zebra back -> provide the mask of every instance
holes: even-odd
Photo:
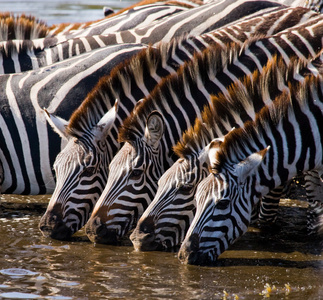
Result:
[[[223,141],[212,146],[211,162],[212,166],[212,172],[205,180],[201,182],[196,193],[197,211],[179,252],[179,258],[186,263],[197,264],[212,264],[222,252],[246,231],[250,221],[251,210],[258,201],[260,195],[264,195],[271,189],[283,182],[289,180],[300,172],[315,170],[321,175],[323,168],[322,164],[323,158],[321,137],[323,130],[322,118],[323,104],[322,100],[323,80],[321,74],[315,76],[309,75],[301,82],[287,82],[285,89],[275,100],[271,106],[264,107],[257,115],[254,121],[247,122],[241,127],[233,130],[224,137]],[[259,93],[254,93],[255,89],[246,83],[246,92],[244,96],[247,102],[251,102],[259,97]],[[241,84],[237,83],[232,88],[232,96],[241,98]],[[264,101],[267,97],[267,93],[260,93]]]
[[[227,93],[227,88],[235,80],[249,74],[257,69],[261,70],[268,59],[274,55],[282,56],[286,63],[294,56],[300,58],[309,58],[315,56],[322,46],[321,38],[323,26],[323,18],[319,14],[316,18],[295,27],[281,32],[271,37],[254,40],[242,52],[240,47],[235,48],[232,44],[224,50],[219,47],[211,47],[196,55],[193,60],[180,67],[176,74],[167,77],[139,104],[135,108],[119,130],[119,141],[125,143],[116,155],[109,166],[110,170],[107,186],[97,202],[87,225],[87,234],[92,241],[106,243],[114,243],[131,229],[136,224],[137,220],[154,197],[157,189],[157,183],[161,176],[174,162],[177,158],[171,148],[180,137],[183,131],[193,124],[196,117],[200,115],[204,105],[208,104],[210,94],[220,92]],[[123,220],[119,220],[122,214]]]
[[[0,60],[3,66],[0,70],[4,73],[11,73],[25,71],[42,67],[97,48],[120,43],[139,43],[154,44],[160,41],[168,42],[173,38],[189,34],[197,36],[243,18],[257,18],[257,14],[262,17],[264,13],[279,11],[285,7],[269,1],[260,1],[252,2],[244,0],[236,1],[226,0],[223,2],[215,2],[205,6],[199,6],[195,8],[189,9],[178,6],[184,11],[178,12],[176,6],[171,5],[169,6],[157,4],[140,7],[137,10],[127,14],[120,20],[121,16],[115,18],[109,18],[103,22],[96,23],[86,29],[82,29],[77,33],[64,36],[47,37],[47,38],[30,41],[11,41],[5,42],[0,45]],[[145,26],[143,19],[149,19],[149,24]],[[294,20],[288,18],[291,22],[289,26],[296,24]],[[134,20],[139,23],[131,24],[132,14]],[[301,21],[297,18],[295,12],[296,23]],[[253,32],[253,29],[249,28],[247,32]],[[311,11],[307,13],[314,15]],[[157,21],[153,22],[155,16]],[[242,30],[238,29],[241,35]],[[152,10],[156,13],[152,15]],[[304,20],[310,18],[306,16]],[[116,24],[121,27],[116,28]]]

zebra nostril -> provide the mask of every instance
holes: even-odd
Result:
[[[71,229],[67,227],[65,223],[62,219],[62,217],[56,214],[51,213],[49,214],[45,214],[41,219],[39,224],[39,228],[43,235],[43,236],[48,237],[59,240],[69,240],[71,237],[73,233]]]

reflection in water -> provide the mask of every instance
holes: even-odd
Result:
[[[35,210],[29,198],[20,196],[3,201],[3,209],[0,215],[0,239],[2,243],[0,261],[0,298],[9,299],[59,299],[111,299],[115,298],[136,299],[238,299],[254,299],[269,296],[273,299],[318,299],[323,292],[323,258],[318,253],[321,249],[318,241],[307,242],[304,227],[305,209],[298,206],[281,209],[278,224],[284,226],[274,233],[264,232],[254,229],[247,234],[228,251],[221,256],[217,267],[208,267],[188,266],[180,263],[175,253],[153,252],[136,252],[129,246],[117,247],[101,245],[94,245],[88,241],[83,230],[70,243],[43,238],[38,228],[38,223],[48,200],[35,197],[34,201],[38,206]]]

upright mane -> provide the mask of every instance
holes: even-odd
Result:
[[[33,16],[28,16],[24,14],[16,16],[8,12],[4,13],[0,13],[0,41],[6,41],[15,39],[22,40],[26,40],[46,37],[49,31],[49,27],[47,26],[45,22],[37,19]]]
[[[144,135],[145,129],[145,121],[149,115],[154,109],[162,112],[166,115],[177,105],[172,102],[173,97],[172,94],[178,92],[179,94],[185,85],[189,86],[191,81],[195,83],[197,79],[204,83],[208,75],[214,76],[234,59],[241,49],[241,45],[237,43],[229,43],[231,44],[224,47],[217,45],[205,49],[201,52],[195,53],[193,59],[186,62],[177,70],[177,73],[166,76],[162,80],[145,99],[138,104],[131,113],[129,117],[125,119],[119,131],[119,142],[131,142]]]
[[[148,73],[154,76],[159,65],[160,66],[167,64],[167,61],[171,55],[172,49],[182,39],[176,39],[169,43],[161,43],[154,47],[150,46],[147,48],[140,51],[132,57],[113,68],[110,74],[102,77],[97,84],[87,96],[80,106],[72,115],[67,129],[68,133],[76,137],[80,137],[85,133],[92,129],[106,112],[114,105],[116,99],[122,102],[122,97],[126,96],[131,94],[131,89],[135,80],[137,85],[145,85],[145,77]]]
[[[212,172],[221,172],[224,165],[228,162],[236,162],[237,159],[240,160],[245,159],[246,151],[254,146],[257,150],[256,143],[255,138],[256,136],[258,141],[263,139],[265,133],[270,131],[283,121],[283,117],[287,115],[289,112],[305,105],[309,99],[310,87],[312,86],[321,91],[323,82],[322,81],[323,77],[320,75],[307,75],[303,82],[288,82],[288,89],[281,93],[274,101],[272,105],[263,107],[260,112],[256,116],[255,121],[248,121],[241,127],[229,132],[216,155],[216,162],[212,167]],[[320,99],[316,101],[323,101]]]
[[[240,127],[243,123],[236,124],[236,120],[245,120],[250,119],[250,114],[253,115],[261,109],[265,102],[269,102],[276,97],[275,93],[279,90],[283,89],[286,82],[294,81],[296,74],[306,76],[308,72],[307,66],[310,62],[319,69],[323,66],[317,66],[316,62],[320,56],[320,54],[314,60],[304,61],[294,58],[287,67],[282,58],[279,59],[275,56],[268,61],[261,73],[257,70],[250,76],[246,76],[229,87],[227,96],[221,93],[215,96],[211,96],[211,105],[204,108],[201,118],[197,118],[194,125],[184,132],[183,136],[173,148],[178,157],[187,158],[198,153],[215,138],[220,137],[234,126]]]

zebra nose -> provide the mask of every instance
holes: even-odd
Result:
[[[183,243],[178,254],[178,257],[180,261],[186,264],[196,264],[198,258],[199,242],[199,238],[198,234],[192,234],[189,239],[189,240]]]
[[[107,228],[107,226],[103,223],[101,221],[99,217],[95,217],[95,218],[89,220],[86,226],[86,233],[89,239],[94,243],[113,245],[119,244],[118,243],[118,239],[119,241],[117,229],[112,228]]]
[[[139,224],[130,236],[130,240],[132,241],[135,250],[140,251],[152,251],[157,250],[157,249],[159,245],[157,241],[156,240],[154,218],[151,216],[144,219],[141,223],[137,223]]]
[[[42,233],[44,237],[48,237],[59,240],[69,240],[71,237],[73,233],[71,229],[72,228],[67,227],[61,216],[55,213],[46,213],[41,219],[39,224],[39,228]]]

